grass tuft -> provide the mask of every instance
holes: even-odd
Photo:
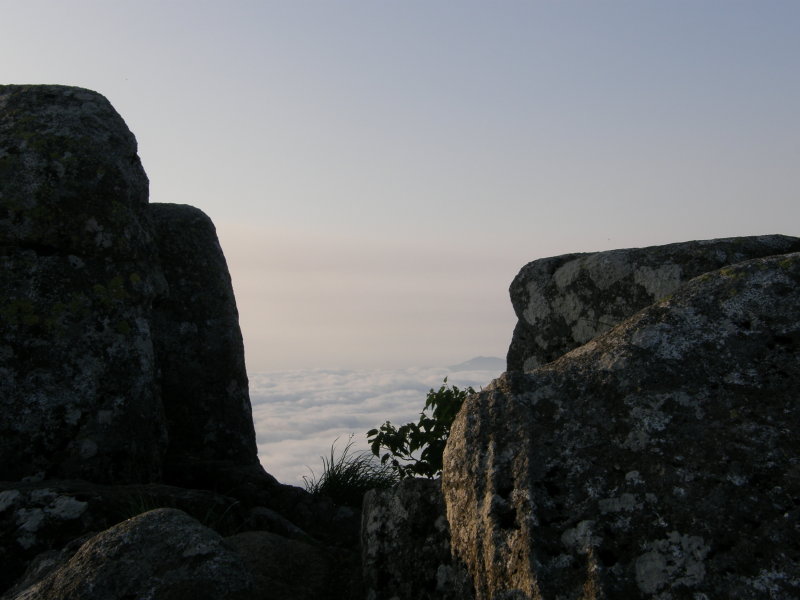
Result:
[[[352,433],[348,442],[339,456],[336,456],[335,446],[339,438],[335,440],[331,446],[329,458],[320,457],[323,463],[323,471],[320,477],[316,477],[313,470],[309,468],[312,478],[303,477],[305,489],[313,495],[326,496],[338,505],[360,508],[365,493],[371,489],[385,489],[393,486],[400,480],[390,465],[381,465],[368,451],[353,453],[351,450],[354,443]]]

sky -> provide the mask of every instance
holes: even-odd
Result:
[[[395,369],[452,364],[477,355],[505,356],[515,321],[506,289],[520,268],[533,259],[565,253],[660,244],[695,239],[774,233],[798,234],[800,205],[800,1],[750,0],[423,1],[0,0],[0,80],[4,83],[61,83],[94,89],[107,97],[136,134],[153,201],[196,205],[214,220],[233,277],[250,373],[298,369]]]

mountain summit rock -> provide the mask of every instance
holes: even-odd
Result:
[[[449,433],[441,482],[405,481],[392,490],[369,494],[363,512],[279,483],[258,463],[237,310],[227,267],[212,223],[200,210],[182,205],[150,205],[134,137],[105,98],[88,90],[61,86],[0,86],[0,559],[1,600],[36,598],[238,598],[550,600],[764,598],[800,598],[800,240],[783,235],[734,238],[541,259],[526,265],[511,285],[511,301],[520,319],[508,354],[508,371],[465,401]],[[486,366],[484,358],[454,368]]]
[[[800,514],[797,503],[800,496],[800,431],[800,252],[741,261],[652,294],[660,298],[577,348],[527,373],[509,372],[467,400],[453,425],[445,452],[442,485],[455,555],[467,563],[479,598],[800,598]],[[592,291],[599,282],[576,268],[571,290],[577,295],[582,280]],[[792,239],[771,237],[754,240],[773,249],[791,247]],[[697,244],[718,258],[721,243]]]

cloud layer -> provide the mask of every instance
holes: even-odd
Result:
[[[342,449],[353,433],[354,451],[368,450],[366,431],[388,420],[397,425],[417,419],[423,407],[428,390],[439,387],[446,375],[449,383],[461,388],[471,386],[478,390],[499,375],[501,369],[456,371],[446,368],[408,368],[397,370],[299,370],[254,373],[250,375],[251,398],[260,459],[266,470],[283,483],[303,486],[303,476],[321,475],[322,469],[321,456],[329,456],[332,443],[338,438],[336,449]]]

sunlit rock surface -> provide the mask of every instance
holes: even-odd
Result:
[[[770,235],[686,242],[645,248],[624,249],[588,254],[570,254],[536,260],[523,267],[510,286],[511,301],[518,319],[507,357],[507,371],[528,371],[552,361],[610,329],[639,310],[672,293],[683,283],[703,273],[754,258],[800,251],[800,239],[786,236]]]
[[[528,374],[509,373],[466,401],[454,424],[445,453],[443,487],[454,550],[469,566],[479,598],[794,598],[800,596],[800,464],[800,353],[800,253],[750,260],[701,275],[587,344]]]

